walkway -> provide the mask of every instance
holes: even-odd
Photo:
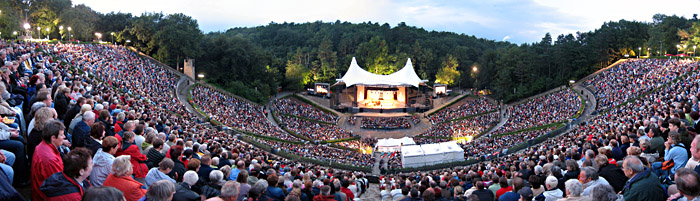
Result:
[[[182,76],[180,80],[177,82],[176,91],[176,95],[178,99],[186,108],[190,113],[192,113],[201,120],[205,120],[207,118],[206,117],[195,110],[188,100],[189,90],[194,83],[189,78],[185,76]]]
[[[492,128],[482,135],[483,136],[488,136],[493,132],[497,130],[508,122],[509,118],[506,112],[505,111],[507,110],[499,110],[499,112],[500,120],[498,124]]]
[[[422,113],[423,114],[427,115],[439,110],[443,109],[443,106],[449,105],[461,99],[462,97],[470,95],[468,94],[462,94],[460,95],[455,97],[450,100],[446,103],[442,105],[435,107],[431,109],[426,112]]]
[[[277,100],[288,95],[292,94],[292,92],[285,91],[277,94],[272,98],[264,105],[265,111],[268,111],[266,117],[266,118],[268,121],[269,122],[276,127],[277,127],[281,128],[274,119],[271,112],[270,113],[272,104]]]
[[[380,175],[380,158],[381,154],[377,152],[373,152],[374,163],[373,165],[371,174],[376,175]]]
[[[592,114],[595,110],[597,105],[597,101],[593,93],[587,88],[582,85],[577,83],[577,84],[573,85],[573,87],[576,91],[581,92],[581,93],[584,98],[586,105],[583,114],[578,118],[582,120],[580,121],[586,120],[592,116]]]
[[[317,106],[322,108],[328,111],[332,111],[333,112],[338,116],[343,116],[344,114],[333,109],[329,107],[330,101],[329,99],[322,99],[321,97],[313,96],[308,96],[302,93],[297,93],[298,97],[309,101],[312,102],[316,103]]]

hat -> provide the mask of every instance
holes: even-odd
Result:
[[[517,192],[524,200],[532,200],[533,198],[533,191],[528,187],[524,187]]]

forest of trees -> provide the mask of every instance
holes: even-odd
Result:
[[[181,66],[184,59],[193,57],[196,61],[196,69],[206,76],[206,81],[256,102],[262,102],[279,88],[300,91],[316,82],[334,83],[348,68],[352,57],[356,57],[359,65],[372,73],[389,74],[404,66],[407,58],[411,58],[418,75],[432,83],[441,83],[463,88],[488,89],[494,98],[508,102],[536,94],[581,78],[624,57],[649,56],[682,53],[692,54],[696,45],[700,44],[700,22],[695,15],[689,19],[682,16],[657,14],[651,17],[651,22],[642,22],[622,20],[607,22],[593,31],[554,36],[547,34],[539,42],[519,44],[489,40],[466,34],[431,31],[401,23],[393,26],[386,23],[370,22],[355,24],[347,22],[271,23],[262,26],[230,29],[224,32],[202,33],[196,20],[183,14],[144,13],[139,16],[123,13],[99,13],[84,5],[72,5],[70,0],[11,0],[0,2],[0,37],[14,38],[13,32],[25,33],[22,28],[26,15],[32,27],[43,27],[40,31],[42,38],[48,34],[51,39],[68,39],[67,30],[58,27],[72,27],[72,39],[87,41],[96,40],[95,32],[103,33],[102,41],[114,41],[119,44],[131,46],[173,67]],[[26,13],[27,2],[32,3]],[[31,33],[36,37],[39,33],[35,30]]]

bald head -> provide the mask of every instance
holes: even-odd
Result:
[[[236,163],[238,169],[242,169],[240,170],[244,169],[245,163],[244,161],[240,160]]]

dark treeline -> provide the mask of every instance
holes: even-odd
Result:
[[[347,22],[275,23],[251,28],[233,28],[223,32],[202,33],[196,20],[183,14],[144,13],[139,16],[122,13],[99,13],[83,5],[71,5],[71,0],[32,0],[26,17],[33,28],[40,26],[42,39],[48,34],[51,39],[68,39],[68,30],[58,28],[72,26],[71,39],[86,41],[96,40],[96,32],[103,34],[101,40],[131,46],[173,67],[179,67],[186,58],[195,58],[197,72],[205,74],[206,81],[256,102],[262,102],[280,87],[286,90],[302,90],[316,82],[334,83],[347,69],[352,57],[356,57],[359,65],[372,73],[389,74],[404,66],[407,58],[411,58],[418,75],[432,83],[442,83],[457,87],[490,90],[495,98],[508,102],[536,94],[581,78],[626,56],[633,57],[683,53],[690,54],[700,42],[700,23],[695,16],[688,18],[659,14],[652,16],[652,22],[620,21],[605,23],[594,31],[554,36],[547,34],[538,42],[526,44],[493,41],[464,34],[430,31],[400,23],[395,26],[373,22],[355,24]],[[0,31],[3,38],[15,37],[14,31],[24,34],[23,27],[27,5],[21,0],[0,1]],[[37,30],[32,30],[31,35],[38,37]]]

